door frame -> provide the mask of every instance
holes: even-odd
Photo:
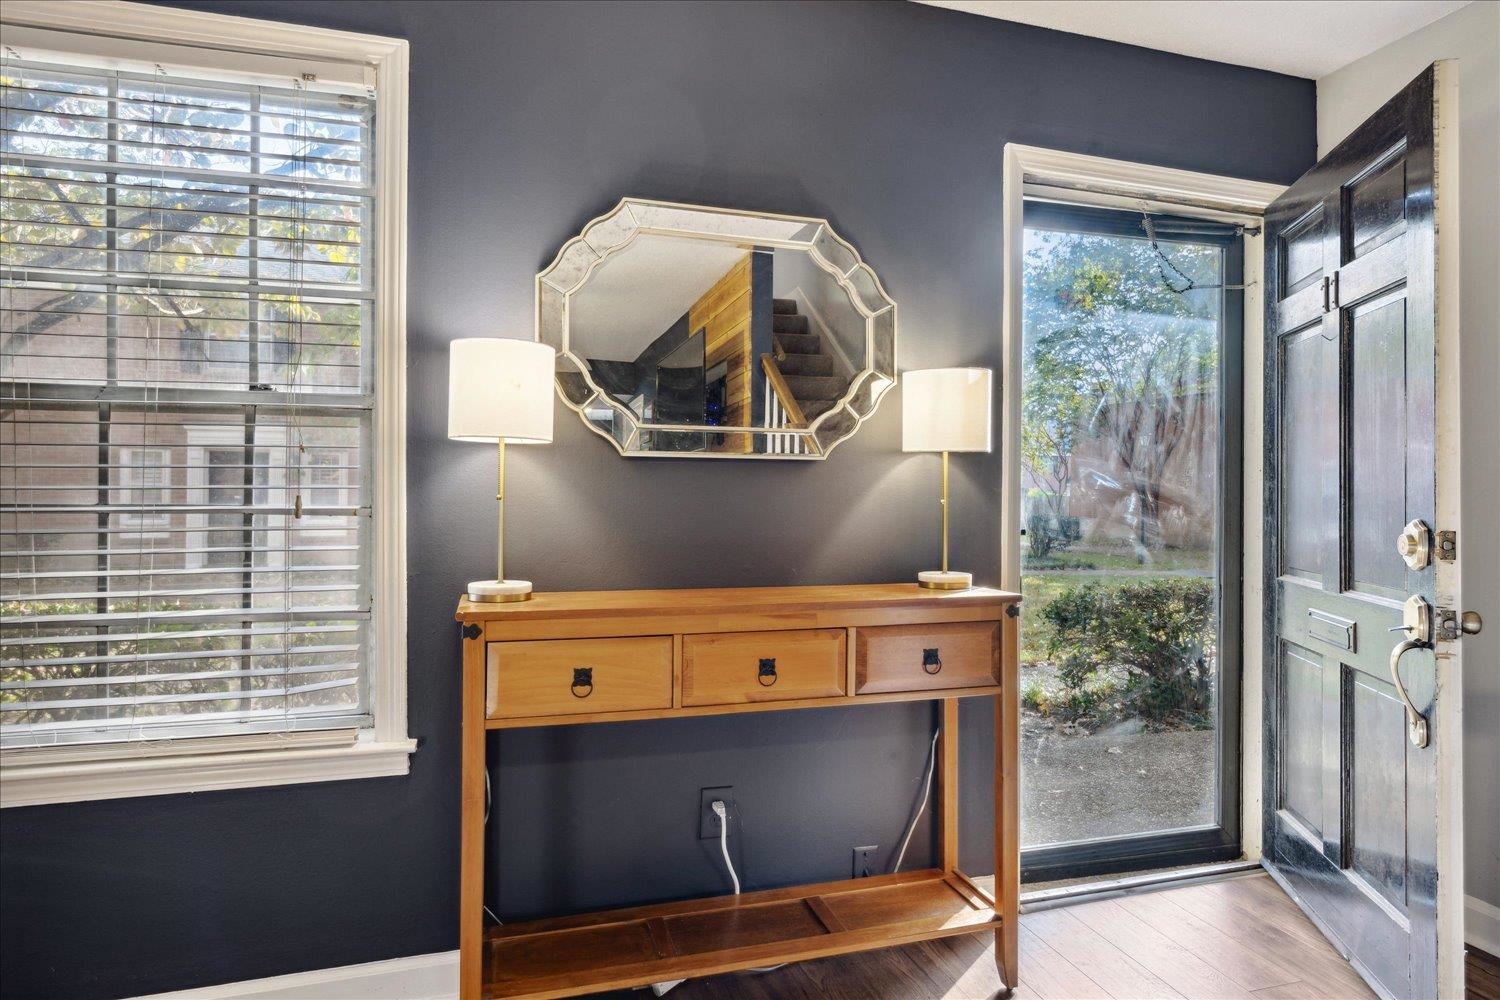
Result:
[[[1434,218],[1436,229],[1436,260],[1440,263],[1435,290],[1435,516],[1441,525],[1461,525],[1460,277],[1460,210],[1458,204],[1460,147],[1459,71],[1456,59],[1435,62],[1434,170],[1444,179],[1434,193]],[[1465,986],[1463,770],[1463,680],[1461,642],[1447,642],[1438,647],[1438,692],[1449,691],[1449,697],[1437,699],[1435,724],[1439,731],[1459,736],[1439,741],[1438,760],[1436,851],[1440,875],[1437,895],[1439,995],[1462,995]],[[1459,560],[1436,562],[1435,595],[1440,606],[1464,610],[1461,583],[1463,539],[1459,534]]]
[[[1052,877],[1089,874],[1151,864],[1154,857],[1164,864],[1223,859],[1239,855],[1258,861],[1261,847],[1261,761],[1262,539],[1263,427],[1263,249],[1259,229],[1264,209],[1286,189],[1280,185],[1009,143],[1004,147],[1003,200],[1003,351],[1001,433],[1003,462],[1000,522],[1002,587],[1019,592],[1021,561],[1021,469],[1016,460],[1020,446],[1025,199],[1042,197],[1078,205],[1189,215],[1253,227],[1244,237],[1243,355],[1240,370],[1242,397],[1242,490],[1240,501],[1242,572],[1239,589],[1241,624],[1238,718],[1227,712],[1220,746],[1239,745],[1238,800],[1238,844],[1223,844],[1217,829],[1178,831],[1124,838],[1121,849],[1102,849],[1100,841],[1034,850],[1026,870]],[[1220,587],[1233,586],[1226,575]]]

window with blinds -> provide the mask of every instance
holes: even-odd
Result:
[[[370,724],[371,541],[374,98],[367,93],[328,94],[291,77],[265,85],[226,83],[171,69],[137,73],[11,58],[0,61],[0,567],[0,745],[7,747],[361,727]]]

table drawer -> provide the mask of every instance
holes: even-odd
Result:
[[[672,638],[668,636],[489,642],[487,660],[486,714],[490,718],[518,718],[671,708],[672,698]]]
[[[847,634],[844,628],[733,633],[689,634],[683,638],[683,706],[696,706],[842,696],[845,692]]]
[[[994,685],[999,683],[1000,623],[995,621],[868,627],[856,629],[856,694],[863,694]]]

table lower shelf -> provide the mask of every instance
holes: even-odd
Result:
[[[991,900],[960,875],[927,870],[517,923],[488,929],[484,946],[484,990],[486,998],[560,997],[815,958],[985,930],[1000,925]]]

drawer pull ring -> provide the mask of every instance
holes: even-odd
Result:
[[[924,648],[923,652],[922,665],[924,672],[930,675],[934,675],[940,672],[942,668],[942,663],[940,657],[938,648]]]
[[[758,672],[758,681],[761,686],[766,687],[774,685],[778,678],[775,658],[760,658]]]
[[[589,667],[575,667],[573,673],[572,685],[570,690],[573,696],[580,699],[588,697],[593,691],[593,682],[592,678],[593,668]]]

